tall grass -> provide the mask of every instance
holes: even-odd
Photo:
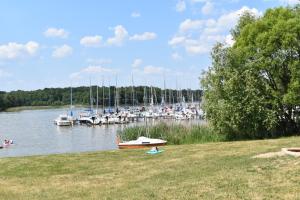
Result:
[[[212,142],[225,141],[227,136],[215,133],[212,128],[207,125],[196,125],[186,126],[178,124],[168,124],[163,122],[158,124],[146,127],[147,126],[140,126],[130,127],[125,129],[121,132],[119,134],[122,140],[135,140],[140,136],[144,136],[152,138],[160,138],[166,140],[170,144],[190,144],[201,143]]]

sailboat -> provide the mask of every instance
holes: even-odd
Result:
[[[70,89],[70,114],[62,114],[57,117],[54,121],[55,124],[59,126],[69,126],[73,125],[76,121],[76,120],[73,116],[72,107],[73,109],[72,101],[73,97],[72,99],[72,86]]]
[[[79,121],[80,123],[84,123],[94,125],[99,125],[101,123],[101,119],[98,117],[97,113],[94,113],[93,108],[93,104],[92,91],[91,80],[90,83],[90,109],[85,111],[86,112],[80,113]],[[98,93],[97,94],[98,96]],[[98,108],[98,105],[97,106]]]

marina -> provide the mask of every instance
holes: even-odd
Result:
[[[44,110],[27,110],[19,112],[4,112],[0,113],[0,125],[1,129],[0,138],[1,141],[8,138],[13,140],[15,143],[7,148],[0,149],[0,157],[10,157],[21,156],[42,155],[68,153],[74,153],[92,151],[113,150],[118,149],[117,138],[117,133],[127,127],[134,126],[145,125],[145,121],[141,118],[137,118],[134,122],[123,124],[114,123],[90,126],[92,125],[75,123],[73,126],[59,126],[55,125],[53,120],[62,113],[66,113],[66,109],[48,109]],[[174,123],[182,123],[186,124],[191,123],[201,123],[201,120],[176,120],[164,119]],[[73,111],[74,116],[78,116],[85,108],[74,108]],[[153,124],[158,123],[162,120],[148,119],[147,122],[150,127]]]
[[[111,94],[111,86],[108,87],[108,98],[106,98],[104,86],[102,84],[102,95],[99,95],[99,85],[94,86],[96,89],[96,96],[93,95],[93,89],[90,79],[89,94],[90,107],[80,112],[78,116],[74,116],[73,109],[73,88],[70,86],[70,107],[67,113],[61,114],[54,120],[54,123],[59,126],[70,126],[77,123],[82,124],[94,125],[113,124],[125,124],[137,121],[151,119],[159,120],[164,119],[186,120],[197,119],[203,119],[204,117],[200,104],[201,94],[198,98],[198,102],[194,100],[194,92],[189,89],[186,90],[186,94],[184,95],[182,90],[176,90],[175,98],[173,92],[167,96],[167,90],[164,85],[164,89],[156,88],[160,90],[160,100],[157,96],[156,89],[151,86],[141,86],[143,89],[143,98],[141,103],[136,97],[136,93],[133,86],[131,88],[131,99],[129,99],[132,106],[127,106],[126,89],[124,92],[124,98],[120,98],[120,90],[122,89],[117,87],[117,78],[116,83],[113,89],[115,93]],[[120,102],[123,102],[123,107],[120,106]],[[148,97],[148,90],[149,90],[151,91]],[[164,100],[170,98],[169,102]],[[107,101],[108,107],[106,107],[106,99]],[[99,106],[101,100],[102,106]],[[113,107],[112,104],[112,98],[113,100]],[[133,83],[133,76],[132,81]],[[165,79],[164,84],[165,86]]]

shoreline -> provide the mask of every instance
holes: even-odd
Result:
[[[17,112],[29,110],[42,110],[55,109],[68,108],[68,110],[70,106],[68,105],[63,105],[59,106],[22,106],[7,108],[6,110],[2,111],[0,111],[0,113],[11,112]],[[73,108],[83,108],[86,106],[84,105],[74,105]]]

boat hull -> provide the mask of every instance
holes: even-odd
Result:
[[[156,146],[163,146],[167,144],[165,143],[152,143],[136,144],[125,144],[119,143],[121,144],[118,144],[119,149],[135,149],[144,148]]]
[[[66,121],[64,122],[57,122],[56,124],[59,126],[71,126],[73,123],[70,121]]]

